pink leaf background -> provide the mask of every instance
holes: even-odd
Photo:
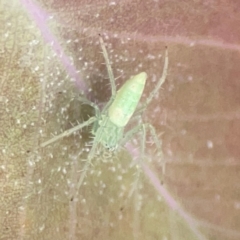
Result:
[[[240,19],[239,15],[240,3],[233,1],[148,0],[144,1],[82,0],[43,0],[39,1],[21,0],[3,0],[0,4],[0,59],[1,63],[0,96],[0,239],[47,239],[171,239],[187,239],[233,240],[240,239],[240,188],[238,182],[240,178],[240,104],[240,70],[239,66],[240,58]],[[88,119],[93,113],[92,109],[79,101],[78,97],[81,93],[100,106],[105,104],[110,96],[109,81],[99,41],[99,34],[103,37],[110,59],[118,88],[132,75],[145,70],[149,76],[141,102],[148,96],[162,72],[165,46],[169,48],[169,66],[167,79],[159,93],[144,113],[144,121],[153,124],[162,143],[162,157],[157,156],[156,148],[148,135],[145,161],[141,165],[142,173],[136,188],[135,183],[137,170],[136,163],[139,159],[141,134],[138,135],[114,156],[97,156],[86,177],[84,186],[80,189],[76,197],[72,197],[76,192],[76,185],[89,149],[89,129],[84,129],[45,148],[40,148],[40,143]],[[162,160],[167,164],[163,177],[161,166]]]

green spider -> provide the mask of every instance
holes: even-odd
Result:
[[[106,64],[111,86],[111,95],[110,99],[101,111],[97,105],[86,98],[83,101],[91,106],[95,109],[95,115],[86,121],[64,132],[41,144],[40,146],[44,147],[62,138],[70,135],[74,132],[92,124],[93,143],[82,172],[78,184],[77,189],[79,189],[83,182],[84,178],[93,158],[97,152],[97,147],[101,145],[109,150],[113,151],[117,150],[120,146],[124,146],[128,141],[132,139],[134,134],[142,131],[143,135],[141,145],[141,159],[144,155],[146,138],[146,131],[149,130],[159,151],[161,149],[161,145],[154,128],[150,123],[142,123],[134,127],[125,133],[124,131],[126,126],[130,121],[132,119],[136,117],[141,117],[142,113],[150,103],[166,79],[168,66],[168,52],[166,47],[164,67],[163,72],[161,77],[145,102],[141,107],[137,109],[138,104],[142,95],[145,85],[147,77],[147,73],[142,72],[134,76],[124,83],[122,87],[117,92],[114,77],[110,64],[108,55],[102,38],[100,36],[100,42]]]

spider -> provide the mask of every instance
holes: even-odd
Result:
[[[143,123],[143,121],[139,124],[126,132],[124,131],[126,126],[130,121],[141,117],[142,114],[158,92],[159,91],[167,76],[168,62],[168,51],[166,46],[165,59],[162,76],[158,81],[154,89],[150,93],[145,102],[138,108],[138,105],[144,89],[147,77],[146,73],[142,72],[132,77],[123,84],[117,92],[116,87],[115,80],[110,63],[107,51],[101,36],[99,38],[101,47],[106,64],[111,86],[111,97],[102,110],[93,102],[85,98],[82,100],[87,104],[93,107],[95,111],[95,115],[84,122],[70,129],[69,129],[47,141],[43,143],[39,146],[44,147],[87,126],[92,125],[93,140],[91,149],[89,153],[78,183],[77,190],[81,187],[87,171],[93,159],[97,152],[97,147],[101,145],[111,151],[117,150],[120,146],[124,146],[129,140],[131,140],[136,133],[141,132],[143,136],[141,142],[141,159],[143,158],[145,150],[146,136],[147,129],[151,135],[158,150],[161,151],[161,145],[156,133],[155,128],[149,123]]]

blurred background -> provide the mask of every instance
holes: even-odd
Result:
[[[0,153],[0,239],[45,239],[137,239],[186,240],[190,239],[229,240],[240,239],[240,150],[239,146],[240,138],[240,67],[240,27],[240,2],[209,0],[202,1],[126,0],[117,1],[109,0],[43,0],[39,1],[21,0],[1,0],[0,5]],[[83,129],[44,148],[39,147],[41,143],[89,118],[94,115],[93,109],[79,101],[79,95],[84,95],[101,107],[105,105],[111,95],[109,80],[99,41],[99,33],[103,37],[109,56],[118,88],[131,76],[144,70],[148,75],[147,83],[141,102],[145,100],[162,74],[165,46],[169,48],[169,65],[167,79],[158,94],[143,114],[144,121],[153,125],[162,144],[162,155],[159,156],[150,136],[147,137],[145,164],[139,171],[135,161],[139,157],[142,134],[138,134],[124,147],[117,152],[100,154],[96,156],[79,192],[76,187],[84,162],[91,147],[90,127]],[[165,175],[161,171],[162,161],[166,164]],[[137,171],[142,172],[136,184]]]

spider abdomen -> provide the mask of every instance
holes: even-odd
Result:
[[[124,127],[128,123],[134,112],[135,111],[143,92],[145,85],[146,80],[148,75],[144,72],[142,72],[138,74],[129,79],[117,92],[116,97],[112,104],[111,105],[108,110],[108,114],[110,119],[116,126],[120,127]]]

